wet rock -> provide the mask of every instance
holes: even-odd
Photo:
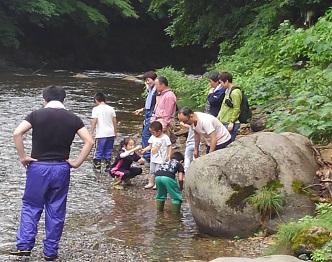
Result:
[[[262,132],[243,137],[237,140],[225,149],[216,151],[201,157],[193,161],[186,174],[186,186],[191,210],[194,218],[201,232],[213,235],[231,238],[238,236],[243,238],[253,235],[258,229],[260,225],[260,213],[248,203],[247,198],[257,190],[267,185],[267,182],[280,181],[280,192],[287,197],[282,210],[276,215],[272,215],[265,223],[269,229],[276,229],[280,220],[286,223],[291,219],[297,219],[314,212],[314,203],[307,197],[294,192],[293,185],[294,181],[300,182],[306,185],[312,182],[318,167],[310,149],[305,145],[310,141],[303,136],[291,133],[278,134],[269,132]]]
[[[84,74],[78,73],[72,76],[75,78],[89,78],[89,76]]]
[[[265,118],[261,118],[259,119],[254,121],[250,123],[250,128],[252,132],[258,132],[264,130],[266,126],[266,120]]]
[[[131,81],[139,83],[142,83],[143,85],[143,81],[134,76],[128,75],[124,77],[123,76],[122,80]]]

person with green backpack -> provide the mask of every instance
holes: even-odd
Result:
[[[235,87],[235,86],[232,82],[232,75],[228,72],[221,72],[219,75],[219,80],[222,86],[226,87],[225,97],[222,103],[217,119],[227,128],[231,135],[232,142],[235,141],[236,136],[237,132],[240,127],[240,123],[239,118],[241,111],[242,93],[240,89]]]

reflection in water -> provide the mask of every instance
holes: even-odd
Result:
[[[66,247],[78,245],[84,246],[84,239],[88,239],[95,244],[86,248],[96,250],[102,245],[121,244],[140,251],[143,256],[142,261],[182,261],[195,259],[210,260],[222,255],[235,255],[234,247],[224,240],[199,237],[197,230],[186,201],[183,204],[181,216],[171,215],[171,200],[166,204],[164,213],[158,214],[156,210],[154,197],[155,191],[147,191],[137,186],[126,191],[114,191],[110,189],[111,178],[105,174],[95,174],[92,170],[92,156],[78,170],[72,170],[70,191],[68,196],[67,215],[63,237],[60,244],[60,254],[66,252]],[[119,124],[119,135],[116,140],[116,145],[125,136],[140,133],[143,116],[135,116],[132,112],[143,105],[144,101],[141,96],[143,85],[136,82],[125,81],[118,78],[123,76],[98,71],[84,72],[89,78],[74,78],[75,73],[66,71],[55,71],[32,76],[31,72],[9,73],[0,72],[0,127],[1,135],[0,188],[1,196],[0,200],[1,224],[0,231],[1,249],[10,247],[15,244],[15,235],[19,220],[21,202],[25,181],[25,171],[19,162],[13,144],[12,133],[14,129],[24,118],[26,114],[43,106],[41,91],[47,85],[53,84],[65,86],[67,93],[67,99],[65,106],[80,116],[89,129],[91,122],[91,111],[94,105],[93,96],[97,91],[105,93],[108,99],[108,103],[115,108]],[[83,145],[75,138],[72,148],[71,155],[76,156]],[[36,249],[42,250],[43,231],[39,233]],[[31,145],[31,135],[27,134],[25,144],[29,153]],[[81,250],[76,250],[76,256],[81,258],[83,246]],[[40,228],[44,227],[42,218]]]

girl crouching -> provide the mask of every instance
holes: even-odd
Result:
[[[132,163],[134,162],[144,163],[144,159],[141,158],[135,151],[142,149],[141,145],[135,146],[135,142],[132,138],[128,137],[123,139],[120,143],[120,149],[114,162],[111,166],[110,170],[110,174],[114,179],[113,188],[120,190],[125,189],[121,184],[122,180],[128,186],[132,185],[131,181],[130,179],[135,177],[138,175],[142,174],[142,168],[136,167],[131,167]]]

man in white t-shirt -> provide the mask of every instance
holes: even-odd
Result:
[[[199,147],[201,136],[205,138],[207,146],[206,153],[207,153],[224,148],[231,143],[231,135],[221,122],[215,117],[207,113],[195,112],[188,108],[184,107],[178,111],[178,119],[184,123],[189,125],[193,128],[195,135],[195,145],[194,156],[195,158],[199,157]]]
[[[90,134],[93,135],[95,131],[95,150],[93,159],[94,167],[95,171],[101,172],[101,163],[104,159],[106,166],[105,171],[109,170],[111,164],[111,160],[113,149],[114,140],[117,135],[117,123],[116,114],[114,108],[106,104],[106,96],[102,93],[96,93],[94,97],[95,102],[97,106],[94,107],[92,111],[92,121]]]

